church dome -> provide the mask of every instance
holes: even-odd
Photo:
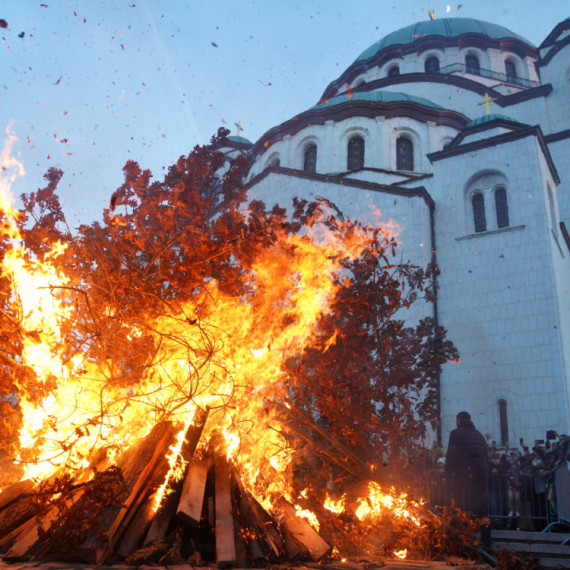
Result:
[[[491,39],[513,38],[534,47],[532,43],[521,36],[500,25],[470,18],[445,18],[423,21],[407,26],[389,34],[375,43],[362,53],[355,61],[363,61],[371,58],[385,48],[397,45],[408,45],[428,36],[437,36],[449,38],[455,38],[465,34],[476,34],[483,35]]]
[[[444,108],[424,98],[398,92],[378,91],[364,92],[348,94],[344,94],[327,99],[310,108],[313,109],[319,109],[333,106],[349,102],[365,101],[375,103],[389,103],[407,101],[438,109]]]
[[[490,114],[484,115],[475,119],[470,122],[464,127],[463,131],[468,130],[466,129],[477,127],[486,123],[489,123],[493,121],[499,121],[508,123],[512,123],[520,127],[523,126],[529,126],[525,124],[510,117],[500,114],[495,114],[494,113]]]

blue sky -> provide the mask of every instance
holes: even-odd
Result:
[[[538,45],[557,23],[570,15],[567,3],[560,0],[456,0],[452,3],[436,0],[385,1],[239,0],[182,1],[176,0],[115,0],[111,1],[21,0],[0,4],[0,18],[6,21],[9,29],[0,29],[0,125],[3,131],[12,119],[19,142],[15,149],[27,173],[11,187],[15,196],[44,186],[42,175],[52,165],[65,171],[59,190],[71,228],[99,219],[114,189],[122,183],[122,166],[131,158],[160,178],[170,164],[197,145],[207,142],[220,126],[227,126],[236,135],[235,122],[240,121],[244,129],[242,135],[255,142],[264,132],[314,105],[324,90],[360,53],[384,35],[414,22],[428,19],[428,10],[436,10],[437,17],[472,17],[501,24]]]

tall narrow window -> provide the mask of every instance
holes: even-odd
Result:
[[[509,81],[515,80],[517,77],[517,73],[515,64],[511,61],[506,59],[505,64],[505,70],[507,77]]]
[[[508,443],[509,439],[508,427],[507,406],[507,401],[501,398],[498,402],[499,409],[500,429],[501,439],[501,443],[504,447]]]
[[[428,73],[438,73],[440,68],[440,66],[438,58],[434,56],[427,58],[425,62],[425,72]]]
[[[479,59],[474,55],[467,55],[465,59],[466,69],[467,74],[468,73],[480,75],[480,66]]]
[[[389,68],[387,76],[390,77],[400,76],[400,71],[398,66],[396,65],[393,66]]]
[[[497,227],[500,228],[509,227],[509,218],[507,198],[507,194],[505,188],[500,188],[495,191],[495,198],[497,221]]]
[[[486,231],[486,222],[485,211],[484,196],[478,193],[473,196],[472,201],[472,205],[474,218],[475,232],[482,232]]]
[[[364,167],[364,156],[365,144],[364,140],[360,137],[355,137],[350,139],[347,146],[347,170],[351,171],[360,169]]]
[[[547,193],[548,197],[549,207],[551,222],[552,229],[556,232],[556,227],[557,229],[556,222],[556,218],[554,200],[552,190],[549,184],[547,184]]]
[[[396,166],[397,170],[413,171],[414,167],[413,150],[413,145],[412,141],[406,138],[400,137],[396,141]]]
[[[316,173],[317,153],[317,146],[314,144],[309,144],[304,150],[304,170],[308,173]]]

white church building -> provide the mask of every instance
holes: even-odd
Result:
[[[558,24],[538,48],[503,26],[468,18],[428,20],[400,29],[377,41],[328,86],[316,106],[271,129],[253,144],[242,137],[231,137],[231,151],[245,152],[251,162],[246,184],[252,196],[290,208],[293,196],[329,198],[347,215],[397,231],[403,259],[425,267],[434,257],[439,269],[437,303],[422,310],[433,311],[460,352],[460,363],[446,363],[440,381],[441,437],[445,445],[459,410],[469,410],[477,428],[500,444],[518,445],[519,437],[531,444],[550,428],[564,434],[570,432],[570,103],[570,19]]]

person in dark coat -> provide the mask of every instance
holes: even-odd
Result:
[[[488,510],[488,485],[489,457],[485,438],[475,427],[468,412],[463,411],[456,416],[457,428],[450,433],[449,442],[446,456],[445,475],[451,494],[456,506],[466,511],[471,511],[480,516],[486,515]]]

